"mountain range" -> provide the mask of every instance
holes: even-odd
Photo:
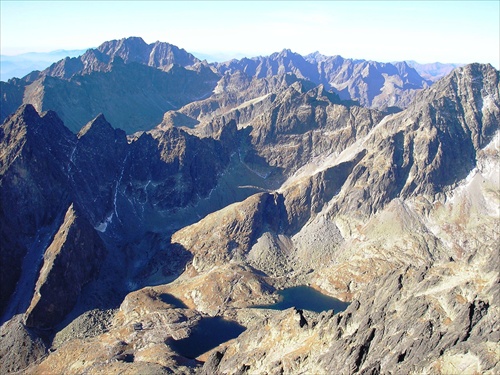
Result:
[[[372,61],[345,59],[340,56],[324,56],[317,52],[304,57],[289,50],[284,50],[269,56],[210,64],[203,62],[184,50],[165,42],[156,42],[148,45],[140,38],[134,37],[106,42],[97,48],[88,50],[79,57],[65,58],[53,64],[41,72],[33,72],[20,79],[15,78],[1,83],[2,101],[1,122],[21,104],[33,104],[38,111],[55,110],[72,131],[77,132],[82,126],[100,113],[106,113],[112,124],[117,124],[129,134],[142,130],[149,130],[158,124],[166,111],[179,108],[189,103],[211,95],[219,79],[227,73],[231,76],[236,72],[242,72],[252,80],[289,73],[332,91],[340,96],[341,100],[353,100],[364,106],[384,110],[396,110],[407,107],[417,90],[428,87],[432,80],[422,78],[416,71],[405,62],[392,63],[380,63]],[[428,77],[429,72],[440,75],[437,69],[425,71]],[[450,69],[452,65],[444,65],[442,69]],[[101,87],[110,84],[116,87]],[[176,91],[176,95],[168,94]]]
[[[487,64],[472,64],[456,68],[437,81],[422,76],[406,62],[392,64],[311,54],[305,57],[286,49],[273,55],[209,64],[168,43],[145,44],[139,37],[107,42],[77,58],[66,58],[41,71],[2,83],[2,124],[0,128],[0,250],[1,326],[0,365],[3,372],[37,373],[280,374],[480,373],[494,374],[500,371],[499,297],[500,143],[500,72]],[[257,307],[273,303],[279,290],[304,284],[350,304],[345,311],[318,312],[295,308],[279,311]],[[182,351],[182,341],[195,338],[207,323],[222,318],[242,328],[230,341],[223,340],[193,356]]]

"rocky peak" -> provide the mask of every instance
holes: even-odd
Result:
[[[131,37],[119,40],[115,40],[104,43],[96,49],[112,58],[118,56],[122,58],[125,63],[135,62],[158,68],[165,68],[172,64],[177,64],[184,67],[192,65],[200,61],[184,50],[168,43],[157,41],[151,44],[146,44],[142,38],[136,37]]]
[[[498,126],[498,118],[500,111],[498,104],[500,87],[500,73],[489,64],[470,64],[455,70],[451,74],[440,80],[429,89],[421,92],[416,98],[413,108],[421,108],[428,105],[429,110],[438,129],[442,132],[449,133],[451,138],[455,138],[459,134],[465,132],[476,150],[485,146],[491,139]],[[455,116],[455,121],[445,121],[445,116]]]
[[[279,58],[285,58],[290,57],[298,55],[294,53],[289,49],[286,48],[284,49],[278,53],[276,53],[276,57]],[[275,54],[274,54],[270,56],[271,58],[274,57]]]
[[[105,42],[98,47],[97,50],[109,56],[113,56],[117,55],[121,57],[125,60],[136,60],[144,57],[147,53],[149,49],[148,46],[141,37],[130,37],[126,38],[123,38],[119,40],[114,40]]]
[[[55,143],[60,138],[64,138],[69,141],[72,137],[58,116],[54,111],[49,111],[39,114],[33,105],[29,104],[24,104],[11,116],[1,125],[0,139],[0,143],[4,143],[6,148],[11,147],[14,142],[20,142],[26,140],[23,138],[29,139],[35,148],[35,144],[45,143],[48,145]],[[36,152],[59,152],[60,148],[50,148],[47,150],[39,150]],[[7,151],[4,155],[8,155]]]
[[[81,138],[85,136],[89,136],[95,138],[108,138],[114,134],[115,130],[107,120],[106,120],[105,116],[101,113],[83,127],[78,134],[78,138]]]
[[[161,69],[166,69],[173,64],[177,64],[184,67],[193,65],[201,60],[195,57],[184,50],[168,43],[161,42],[157,42],[147,45],[141,37],[131,37],[118,40],[113,40],[105,42],[95,49],[89,49],[82,56],[71,58],[68,57],[53,64],[42,72],[41,75],[53,76],[65,79],[69,79],[80,74],[88,74],[98,71],[110,71],[112,62],[123,61],[126,65],[133,62]]]
[[[151,49],[149,57],[148,65],[160,68],[167,66],[174,63],[178,64],[184,67],[191,66],[201,62],[195,57],[191,54],[182,49],[168,43],[158,41],[153,44],[148,45]]]
[[[15,122],[21,122],[27,126],[34,126],[38,125],[38,121],[40,117],[38,113],[32,104],[24,104],[19,107],[15,113],[11,118],[6,120],[7,121],[3,124]]]
[[[52,242],[45,252],[43,263],[35,288],[35,293],[25,316],[27,326],[37,328],[49,328],[55,326],[74,307],[83,286],[91,280],[97,277],[100,266],[106,251],[103,243],[92,226],[83,218],[79,214],[73,204],[68,208],[61,226],[55,235]]]
[[[311,62],[318,62],[326,59],[328,57],[318,52],[320,51],[316,51],[314,52],[309,54],[303,57],[308,61]]]

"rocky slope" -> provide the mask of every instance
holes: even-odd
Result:
[[[69,373],[281,373],[356,374],[399,373],[495,373],[499,371],[498,257],[500,198],[500,93],[499,72],[488,65],[473,64],[459,69],[418,94],[408,108],[392,115],[346,102],[325,87],[303,78],[308,65],[270,77],[250,72],[225,73],[212,96],[166,113],[156,129],[128,137],[124,131],[113,128],[102,115],[96,117],[75,134],[69,131],[54,112],[38,113],[33,106],[24,105],[0,127],[0,159],[2,316],[2,371]],[[282,312],[254,307],[275,301],[275,290],[297,285],[308,285],[351,303],[346,311],[318,313],[293,309]],[[180,350],[180,341],[197,336],[196,332],[215,316],[241,324],[243,334],[193,358]],[[263,63],[260,69],[274,69]],[[9,348],[25,348],[16,353]]]

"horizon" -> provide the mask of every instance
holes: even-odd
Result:
[[[109,40],[138,36],[149,44],[158,40],[172,44],[202,59],[206,55],[214,61],[226,61],[232,58],[264,56],[286,49],[304,55],[317,51],[326,56],[339,55],[346,58],[387,62],[412,60],[422,64],[438,62],[464,64],[476,62],[493,64],[498,70],[500,63],[500,4],[495,1],[407,1],[403,2],[385,1],[356,2],[336,1],[270,1],[217,2],[211,1],[195,2],[161,1],[131,1],[119,3],[115,1],[89,2],[38,1],[34,2],[1,0],[1,12],[0,55],[15,56],[25,53],[45,53],[60,50],[78,50],[94,48]]]
[[[211,55],[204,53],[200,53],[187,50],[184,48],[162,40],[150,42],[146,41],[141,37],[136,35],[132,35],[127,37],[117,39],[105,40],[100,44],[95,46],[79,49],[61,49],[45,51],[32,51],[15,54],[0,54],[1,57],[13,58],[28,55],[39,55],[43,56],[48,55],[54,55],[64,53],[74,53],[67,56],[72,57],[77,57],[84,53],[90,49],[97,49],[101,44],[115,40],[134,38],[138,37],[144,40],[145,43],[149,45],[158,42],[163,42],[168,43],[186,51],[201,60],[207,59],[208,63],[215,62],[225,62],[234,59],[250,58],[267,57],[275,53],[279,53],[284,50],[289,50],[293,53],[297,53],[303,56],[318,53],[324,56],[339,56],[346,59],[372,61],[384,63],[407,62],[412,62],[423,65],[426,64],[450,64],[467,65],[467,63],[459,63],[444,61],[427,61],[423,62],[410,59],[402,60],[382,61],[363,58],[354,58],[337,54],[333,55],[325,54],[320,51],[310,51],[312,52],[302,54],[289,48],[282,48],[281,50],[277,50],[265,55],[262,54],[258,55],[244,55],[238,52],[236,57],[228,55],[226,59],[212,60],[218,55]]]

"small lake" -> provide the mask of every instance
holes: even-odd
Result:
[[[278,292],[280,297],[279,302],[271,305],[255,306],[257,308],[264,308],[276,310],[284,310],[293,307],[298,309],[307,310],[315,312],[320,312],[334,309],[335,313],[343,311],[348,307],[349,303],[343,302],[335,298],[325,295],[310,287],[306,286],[299,286],[288,288]]]
[[[169,340],[168,343],[172,348],[184,357],[193,359],[225,342],[237,337],[246,329],[246,328],[235,322],[226,320],[220,317],[212,317],[208,318],[202,318],[198,325],[193,328],[189,337],[181,340]]]

